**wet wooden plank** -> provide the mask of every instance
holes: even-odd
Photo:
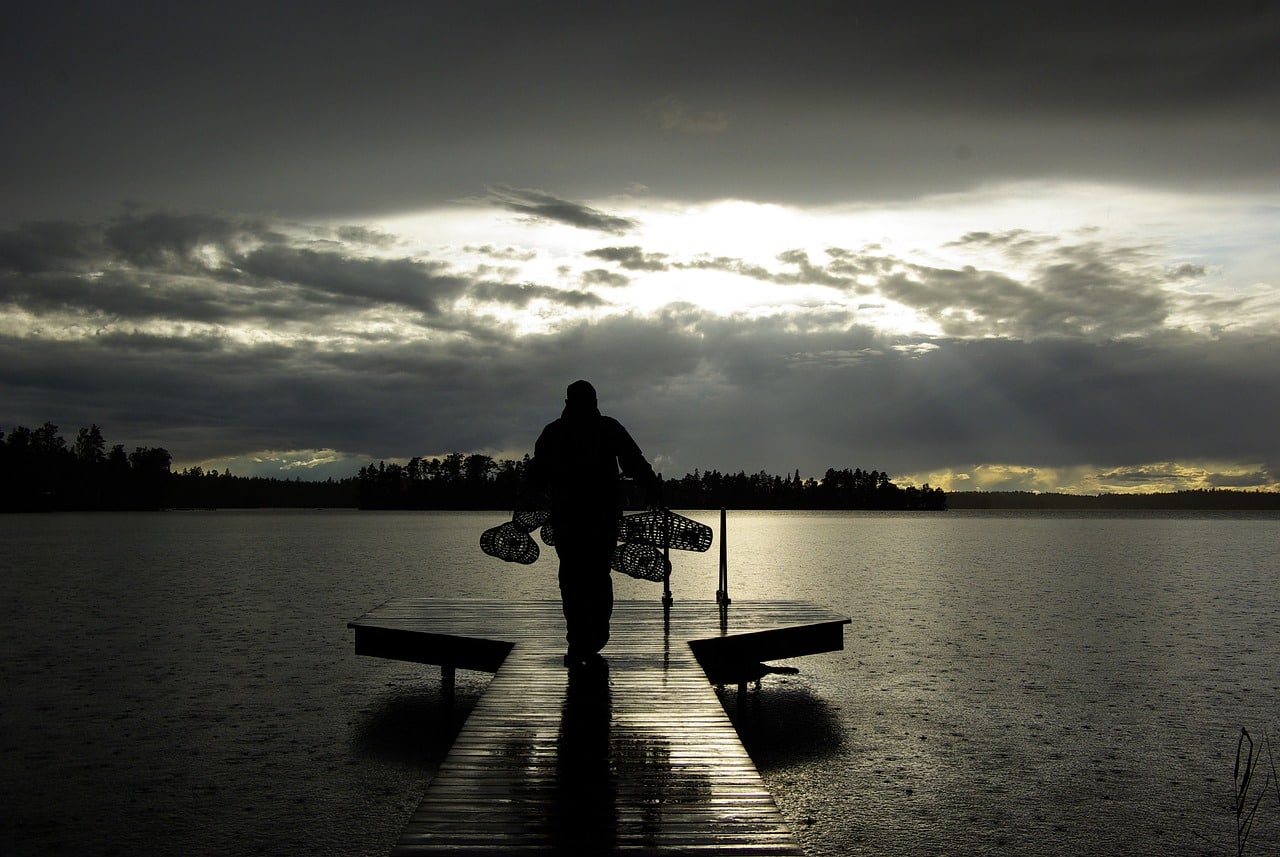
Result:
[[[803,854],[762,783],[694,652],[699,647],[704,657],[777,659],[841,648],[845,618],[804,602],[675,605],[622,601],[615,605],[611,639],[602,668],[566,670],[563,666],[563,620],[558,603],[403,598],[392,601],[351,622],[360,652],[417,661],[496,672],[405,828],[394,855],[471,855],[529,853],[756,855],[796,857]]]

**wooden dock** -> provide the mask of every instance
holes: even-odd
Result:
[[[357,653],[439,665],[447,686],[457,668],[495,672],[403,833],[393,854],[450,855],[581,852],[592,854],[802,855],[723,709],[712,684],[744,684],[759,677],[759,663],[842,649],[845,618],[817,606],[798,602],[663,605],[658,602],[621,601],[615,605],[611,639],[602,668],[564,669],[563,618],[558,601],[524,602],[406,598],[390,601],[352,622]]]

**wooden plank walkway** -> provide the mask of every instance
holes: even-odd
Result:
[[[392,853],[398,855],[460,855],[582,852],[592,854],[802,855],[724,711],[708,677],[727,684],[756,677],[750,669],[759,662],[841,649],[846,618],[802,602],[673,605],[667,610],[658,602],[617,602],[602,669],[564,669],[563,621],[558,600],[515,604],[498,601],[404,598],[389,602],[354,621],[357,653],[442,665],[447,681],[456,667],[497,673],[476,705]]]

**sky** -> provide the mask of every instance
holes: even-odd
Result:
[[[306,479],[351,477],[363,464],[465,452],[519,459],[561,409],[566,385],[585,377],[667,479],[706,470],[820,477],[829,468],[881,469],[899,483],[965,490],[1128,492],[1280,485],[1280,0],[1160,2],[506,2],[440,0],[432,3],[34,3],[10,8],[0,39],[5,124],[0,153],[0,431],[52,422],[72,441],[79,427],[98,424],[109,444],[165,447],[176,466]]]

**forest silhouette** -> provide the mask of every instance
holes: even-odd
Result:
[[[511,510],[519,503],[529,457],[501,461],[482,454],[451,453],[442,457],[414,457],[404,464],[381,461],[363,466],[352,477],[319,481],[238,475],[195,467],[173,472],[171,455],[164,447],[136,447],[129,453],[121,443],[109,447],[98,424],[80,429],[72,443],[62,437],[56,424],[46,422],[34,430],[21,425],[0,436],[0,511],[69,511],[252,508],[352,508],[371,509]],[[663,483],[663,505],[680,509],[749,509],[934,511],[950,509],[1133,510],[1219,509],[1224,510],[1280,510],[1280,492],[1216,489],[1153,493],[1112,493],[1095,495],[1019,492],[946,492],[938,488],[895,485],[884,471],[832,467],[819,478],[802,478],[798,471],[785,476],[698,470]],[[639,508],[639,496],[626,505]]]
[[[694,509],[856,509],[879,510],[945,510],[947,497],[941,489],[896,486],[884,472],[858,469],[827,470],[822,479],[802,479],[798,471],[787,477],[760,472],[753,474],[697,470],[676,480],[663,480],[662,503],[671,508]],[[406,465],[381,463],[361,468],[356,477],[360,492],[360,506],[366,508],[467,509],[513,508],[520,495],[529,458],[497,461],[486,455],[453,453],[442,458],[412,458]],[[624,498],[627,507],[640,507],[643,498],[637,496]]]
[[[404,464],[380,462],[361,467],[354,476],[339,480],[313,481],[247,477],[195,467],[173,472],[171,454],[161,447],[137,447],[129,454],[121,443],[108,448],[99,425],[80,429],[75,440],[69,444],[52,422],[35,429],[20,426],[0,436],[0,508],[7,511],[148,510],[171,508],[312,508],[513,510],[522,494],[529,455],[519,460],[497,460],[487,455],[454,453],[437,458],[414,457]],[[663,503],[671,508],[945,510],[947,494],[938,488],[895,485],[883,471],[829,468],[821,479],[742,472],[699,471],[663,483]],[[626,505],[639,506],[639,497]]]

